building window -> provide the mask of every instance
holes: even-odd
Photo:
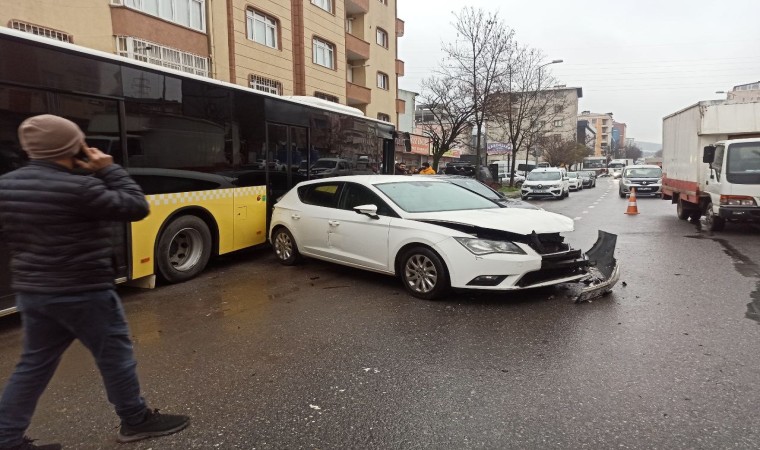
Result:
[[[273,48],[278,48],[277,38],[278,36],[278,20],[254,10],[249,10],[246,11],[247,17],[247,29],[248,39],[263,45]]]
[[[381,28],[378,27],[376,30],[376,40],[377,44],[387,49],[389,45],[388,34],[386,31]]]
[[[67,33],[49,28],[39,26],[16,20],[11,20],[9,26],[11,28],[16,30],[65,42],[69,43],[73,42],[72,36]]]
[[[186,27],[205,32],[205,0],[111,0],[111,4],[118,5],[122,5],[165,20],[173,22]]]
[[[267,78],[251,74],[249,82],[249,87],[256,90],[278,95],[282,95],[282,85],[279,81],[272,79]]]
[[[387,74],[381,72],[377,72],[377,87],[385,90],[389,90],[389,78]]]
[[[388,1],[386,0],[379,0],[380,3],[387,6],[388,5]]]
[[[336,96],[320,92],[315,92],[314,97],[332,102],[337,103],[339,103],[339,98]]]
[[[116,36],[116,45],[117,49],[116,53],[120,56],[154,64],[173,69],[202,76],[209,76],[209,59],[205,57],[186,52],[152,42],[125,36]]]
[[[388,122],[391,120],[389,115],[384,113],[378,113],[377,115],[377,119],[380,120]]]
[[[311,3],[317,6],[322,9],[331,13],[333,12],[332,5],[332,0],[311,0]]]
[[[553,122],[553,126],[556,127],[562,127],[563,125],[563,120],[554,120]]]
[[[558,143],[562,141],[562,135],[560,134],[554,134],[553,137],[554,141]]]
[[[554,112],[557,113],[562,113],[564,109],[562,105],[555,105],[554,108]]]
[[[317,38],[313,38],[313,62],[317,64],[331,69],[335,68],[334,58],[335,52],[335,46],[328,42]]]

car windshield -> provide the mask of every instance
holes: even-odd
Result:
[[[582,176],[587,177],[591,177],[595,175],[595,172],[587,171],[583,171],[585,172],[581,172]]]
[[[406,212],[413,213],[500,208],[495,203],[469,190],[451,183],[443,182],[419,181],[412,181],[408,182],[396,182],[376,184],[375,187],[385,194],[397,205]]]
[[[501,200],[502,198],[495,192],[483,184],[478,181],[474,179],[466,178],[460,179],[452,179],[446,180],[454,184],[474,192],[482,196],[492,200]]]
[[[542,172],[544,171],[539,172],[533,171],[528,174],[527,179],[529,181],[549,181],[560,180],[561,176],[560,172],[555,172],[553,171],[549,172]]]
[[[625,171],[625,178],[660,178],[662,175],[662,170],[659,168],[630,168]]]
[[[337,161],[333,160],[329,160],[321,159],[317,161],[316,161],[312,168],[333,168],[337,165]]]
[[[568,175],[569,178],[573,179],[578,178],[578,173],[573,172],[569,172]]]
[[[626,166],[624,165],[626,164],[618,163],[612,163],[608,165],[609,170],[610,169],[620,169]]]

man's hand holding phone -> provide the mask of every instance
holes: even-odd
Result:
[[[77,167],[90,171],[95,172],[113,164],[113,157],[100,151],[99,149],[82,144],[82,149],[80,153],[75,156],[75,163]]]

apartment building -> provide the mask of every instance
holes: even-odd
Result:
[[[583,111],[578,117],[579,120],[584,120],[588,121],[590,127],[596,131],[596,139],[594,143],[594,152],[593,156],[606,156],[611,150],[612,147],[613,113],[593,113],[589,111]]]
[[[404,33],[404,22],[397,18],[397,0],[68,0],[64,2],[52,2],[48,0],[0,1],[0,25],[167,67],[242,85],[277,95],[310,96],[358,108],[368,116],[398,124],[398,114],[405,110],[405,102],[398,97],[398,77],[404,75],[404,62],[397,58],[397,39]]]

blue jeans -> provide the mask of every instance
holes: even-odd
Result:
[[[140,389],[129,331],[121,301],[114,290],[105,290],[64,295],[47,295],[24,293],[17,294],[17,306],[21,314],[24,339],[23,350],[20,361],[11,376],[0,400],[0,447],[13,446],[21,443],[24,433],[29,426],[38,401],[54,373],[64,352],[76,338],[93,354],[102,377],[108,397],[123,422],[133,424],[142,420],[147,408],[144,400],[140,395]]]

